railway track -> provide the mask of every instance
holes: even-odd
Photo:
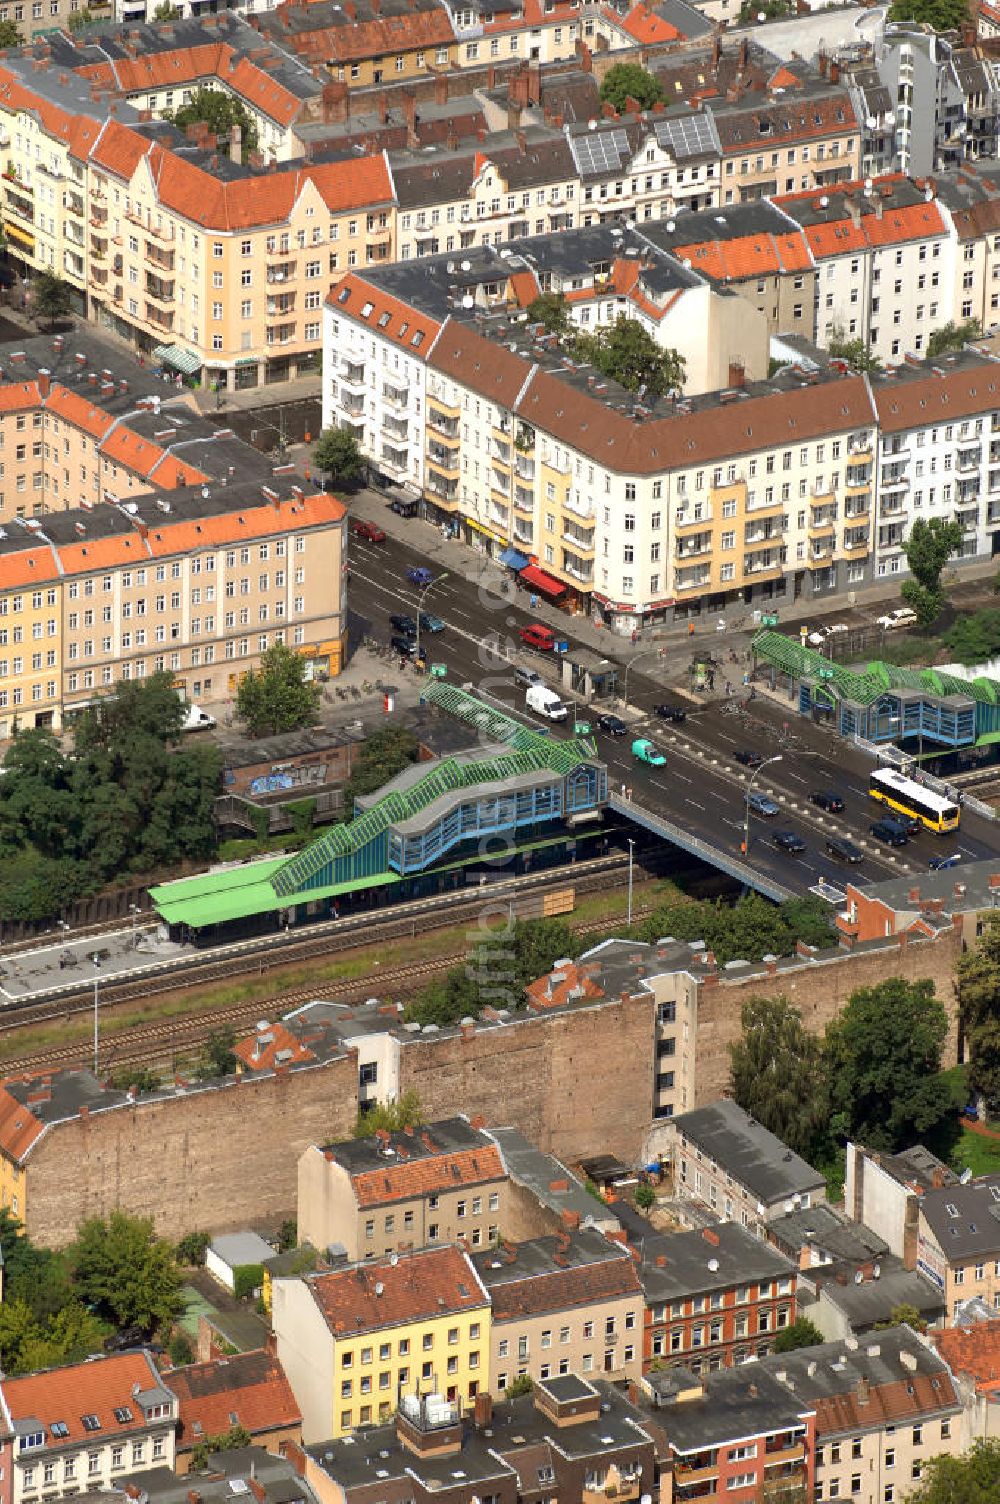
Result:
[[[416,937],[416,932],[448,927],[466,915],[478,915],[486,904],[497,910],[509,905],[515,915],[527,917],[534,897],[549,888],[572,887],[578,894],[603,889],[610,875],[627,868],[628,856],[617,853],[564,867],[556,868],[472,890],[462,890],[407,904],[309,925],[303,932],[274,932],[203,952],[139,965],[118,982],[112,974],[101,980],[101,1003],[111,1006],[248,975],[264,975],[269,969],[355,949],[361,944],[384,943]],[[66,981],[20,998],[9,998],[1,1007],[6,1028],[61,1019],[79,1001],[92,998],[92,981]],[[655,875],[640,867],[640,876]],[[16,955],[12,962],[16,979]]]
[[[427,961],[379,971],[377,977],[290,990],[207,1013],[153,1022],[102,1036],[102,1068],[105,1074],[126,1065],[175,1065],[220,1029],[231,1028],[238,1032],[251,1027],[260,1018],[263,1007],[284,1014],[321,994],[324,1000],[346,1003],[362,1001],[372,995],[374,982],[380,994],[394,1000],[415,993],[436,976],[465,959],[466,948]],[[3,1069],[8,1074],[45,1071],[88,1065],[91,1049],[85,1040],[73,1044],[37,1051],[5,1061]],[[602,922],[573,926],[580,935],[603,933],[607,925]],[[90,1012],[90,1004],[82,1004],[60,1013],[62,1019]],[[654,912],[653,905],[634,908],[635,922]]]

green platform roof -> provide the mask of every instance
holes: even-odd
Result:
[[[968,681],[935,669],[910,669],[878,661],[869,662],[863,670],[854,670],[833,662],[821,653],[804,646],[783,634],[771,631],[762,631],[753,636],[752,649],[757,657],[786,672],[796,680],[809,680],[823,683],[841,698],[858,705],[869,705],[886,693],[930,694],[942,698],[956,696],[986,704],[996,704],[1000,690],[1000,683],[983,677]]]
[[[184,879],[150,889],[150,895],[160,917],[169,924],[183,924],[196,928],[225,923],[334,896],[341,892],[388,885],[399,881],[397,873],[389,872],[305,892],[292,892],[278,899],[271,880],[275,872],[289,861],[287,855],[228,868],[188,880]]]

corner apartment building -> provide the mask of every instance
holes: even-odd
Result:
[[[151,1470],[173,1468],[178,1407],[176,1398],[160,1376],[149,1351],[100,1356],[81,1363],[0,1380],[0,1499],[3,1504],[35,1504],[42,1499],[59,1499],[114,1486],[117,1481]]]
[[[455,1246],[406,1253],[303,1278],[276,1278],[272,1284],[272,1317],[279,1359],[301,1410],[304,1442],[342,1437],[359,1428],[391,1419],[402,1395],[435,1396],[461,1410],[471,1405],[480,1390],[490,1390],[491,1319],[489,1299],[470,1257]]]
[[[796,1320],[796,1266],[776,1250],[737,1223],[723,1223],[704,1230],[647,1238],[642,1245],[639,1273],[645,1301],[643,1369],[648,1372],[652,1364],[682,1365],[693,1375],[731,1367],[770,1353],[775,1334]]]
[[[631,394],[594,372],[567,365],[557,345],[518,329],[518,281],[539,242],[524,242],[521,257],[484,250],[466,255],[467,267],[441,257],[346,279],[327,305],[324,423],[364,424],[362,447],[391,480],[429,494],[430,516],[443,517],[496,558],[509,549],[536,568],[532,578],[544,592],[598,612],[616,630],[631,631],[638,621],[670,619],[738,599],[746,603],[859,583],[870,576],[875,409],[863,378],[797,371],[755,388],[734,364],[726,390],[676,402]],[[607,276],[634,260],[624,231],[621,246],[606,249]],[[556,242],[564,256],[573,231]],[[590,286],[606,272],[587,270]]]
[[[954,1319],[956,1309],[962,1302],[976,1299],[995,1310],[1000,1310],[1000,1217],[994,1209],[1000,1206],[1000,1174],[980,1176],[964,1185],[959,1183],[929,1190],[920,1198],[917,1240],[917,1268],[943,1293],[947,1319]]]
[[[769,1221],[797,1208],[806,1208],[826,1201],[826,1185],[823,1177],[730,1099],[722,1099],[712,1104],[676,1116],[664,1125],[664,1140],[673,1168],[676,1195],[702,1203],[727,1222],[736,1222],[764,1238]]]
[[[863,1223],[884,1239],[889,1249],[903,1260],[908,1268],[916,1268],[920,1198],[930,1191],[947,1188],[958,1183],[958,1175],[921,1144],[895,1154],[871,1151],[849,1141],[846,1147],[844,1200],[847,1211],[856,1223]]]
[[[398,1132],[378,1130],[372,1137],[310,1147],[300,1159],[298,1170],[298,1236],[320,1249],[339,1243],[351,1260],[372,1259],[405,1249],[464,1239],[472,1250],[494,1244],[507,1216],[507,1175],[500,1150],[487,1134],[461,1116]]]
[[[494,1390],[500,1395],[518,1378],[526,1376],[541,1382],[568,1375],[582,1375],[587,1383],[596,1374],[609,1380],[638,1377],[642,1370],[643,1294],[633,1258],[625,1248],[593,1228],[581,1228],[551,1237],[542,1237],[515,1244],[504,1239],[495,1249],[471,1256],[478,1276],[489,1297],[491,1309],[491,1373]]]

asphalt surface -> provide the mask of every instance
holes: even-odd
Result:
[[[803,893],[821,883],[834,885],[926,871],[930,856],[958,852],[968,861],[1000,854],[1000,828],[966,810],[959,832],[941,837],[925,831],[891,853],[872,840],[868,829],[882,811],[866,794],[871,761],[831,732],[803,720],[796,711],[757,697],[740,716],[727,712],[724,701],[697,707],[645,677],[637,666],[628,676],[629,733],[622,738],[604,734],[595,725],[601,705],[579,710],[589,720],[613,790],[632,789],[632,803],[659,813],[728,854],[738,856],[744,836],[748,774],[734,754],[746,750],[781,759],[754,778],[754,789],[774,797],[782,812],[770,819],[751,814],[749,863],[790,890]],[[531,667],[561,691],[557,663],[520,645],[517,628],[533,621],[528,595],[511,587],[510,595],[486,593],[461,575],[436,573],[435,583],[423,595],[423,609],[446,623],[443,632],[421,635],[428,661],[445,663],[449,681],[498,699],[521,718],[543,726],[524,711],[524,691],[514,686],[513,664]],[[419,591],[406,578],[406,569],[427,563],[420,551],[394,538],[379,546],[351,538],[352,635],[389,642],[391,613],[416,615]],[[847,835],[866,851],[862,864],[848,865],[826,853],[825,840],[833,834]],[[632,740],[647,735],[668,758],[663,768],[640,765],[631,754]],[[685,704],[688,719],[682,726],[667,725],[652,714],[654,705],[665,700]],[[845,800],[843,815],[827,815],[809,801],[811,792],[832,791]],[[776,830],[794,830],[807,844],[801,854],[784,853],[773,844]],[[728,676],[740,684],[743,667],[729,664],[720,639],[717,685]],[[406,679],[414,670],[393,665],[393,674]],[[572,718],[568,726],[551,728],[556,735],[571,735]],[[561,634],[573,643],[571,619]]]

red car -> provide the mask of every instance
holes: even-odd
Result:
[[[353,535],[374,544],[381,544],[385,542],[387,535],[382,529],[372,522],[368,521],[358,521],[352,524],[351,530]]]
[[[553,651],[556,636],[549,627],[538,623],[534,623],[519,629],[519,636],[524,644],[539,651]]]

